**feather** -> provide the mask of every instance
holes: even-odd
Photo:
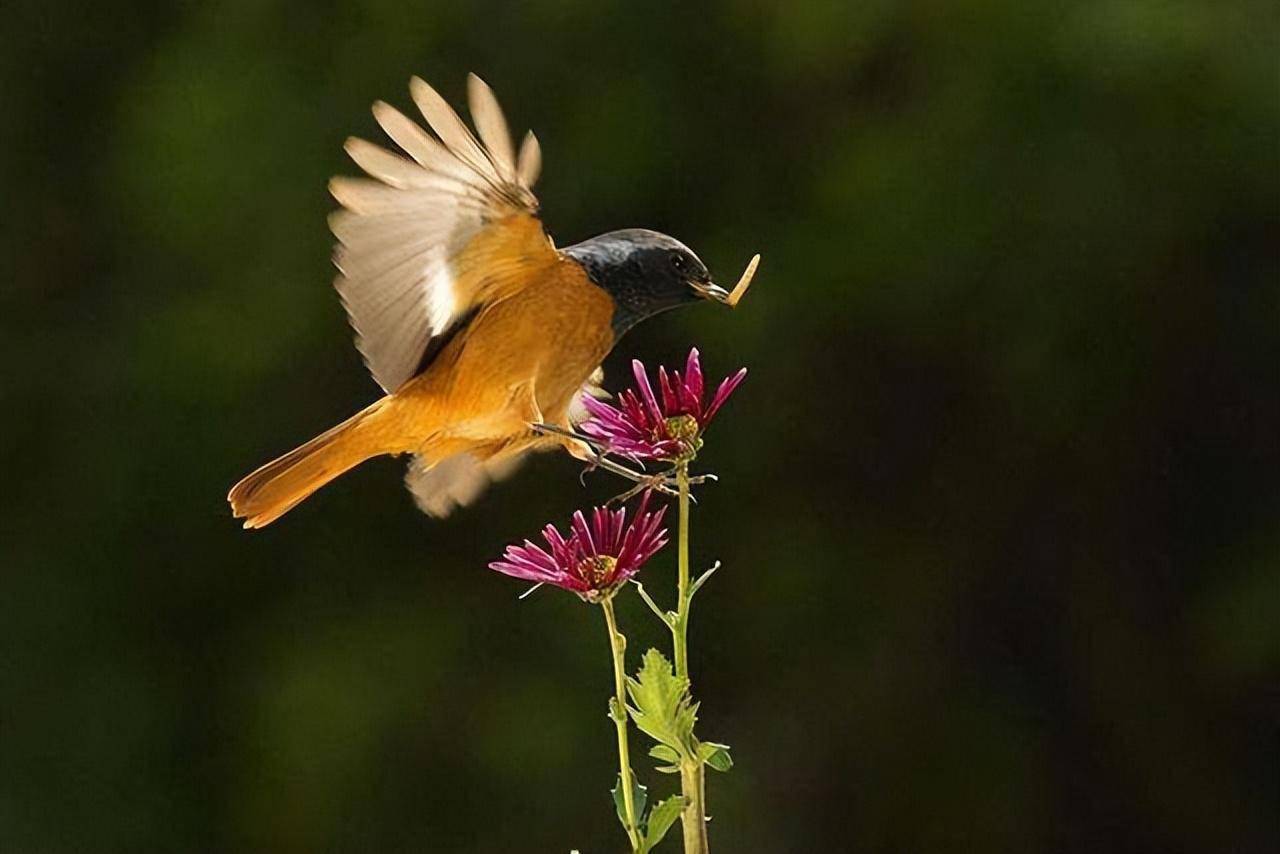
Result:
[[[498,101],[489,86],[474,73],[468,76],[469,101],[473,122],[501,178],[508,183],[516,180],[515,155],[508,126]]]
[[[478,178],[473,169],[460,161],[448,148],[432,137],[421,127],[402,113],[384,102],[379,101],[374,104],[373,113],[380,126],[390,138],[423,168],[445,177],[453,178],[463,183],[484,188],[487,184]]]
[[[432,338],[443,335],[481,303],[518,284],[527,272],[557,257],[536,219],[537,201],[530,189],[541,159],[535,143],[527,136],[516,165],[509,130],[494,94],[475,76],[469,82],[470,103],[482,144],[434,89],[416,77],[410,82],[412,97],[439,139],[381,100],[373,105],[374,118],[403,154],[354,137],[345,143],[347,152],[368,177],[334,177],[328,189],[342,208],[330,215],[330,228],[338,242],[332,257],[339,273],[334,282],[356,335],[357,346],[376,381],[391,393],[421,369]]]
[[[488,178],[492,172],[492,161],[457,114],[437,92],[420,78],[414,76],[410,82],[411,96],[431,128],[450,151],[460,160],[472,167],[479,174]]]
[[[421,456],[414,456],[406,473],[406,484],[416,504],[424,513],[437,518],[447,517],[456,509],[469,506],[480,497],[490,484],[509,477],[523,462],[528,453],[510,454],[483,460],[466,453],[448,457],[434,465]]]
[[[517,172],[520,185],[531,190],[539,178],[542,166],[542,157],[540,145],[536,137],[532,131],[528,131],[522,143],[519,154]]]

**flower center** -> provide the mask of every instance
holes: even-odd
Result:
[[[690,445],[697,437],[699,432],[699,423],[693,415],[686,414],[665,418],[665,425],[668,435],[672,438],[680,440]]]
[[[612,577],[617,565],[616,558],[605,555],[585,557],[577,566],[577,571],[581,578],[593,588],[603,587]]]
[[[672,459],[676,461],[687,461],[692,459],[701,448],[702,442],[699,437],[700,425],[696,417],[690,414],[682,414],[666,418],[663,423],[663,427],[668,438],[676,440],[680,449],[678,453]]]

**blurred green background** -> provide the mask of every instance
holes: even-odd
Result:
[[[375,399],[330,284],[327,177],[355,171],[340,149],[347,134],[380,138],[367,107],[380,97],[408,109],[407,78],[419,73],[460,105],[469,69],[494,85],[516,129],[536,129],[547,157],[540,193],[549,229],[562,245],[617,227],[649,226],[685,239],[728,281],[755,250],[765,256],[755,288],[737,312],[701,306],[630,333],[606,367],[616,390],[631,356],[672,363],[697,342],[711,375],[748,365],[752,373],[713,431],[703,462],[724,480],[704,491],[695,521],[695,562],[725,561],[694,612],[693,663],[706,737],[732,743],[738,767],[711,780],[712,847],[728,852],[1240,852],[1277,850],[1280,774],[1280,17],[1273,2],[675,3],[188,2],[60,3],[8,0],[0,33],[0,356],[4,485],[0,498],[0,843],[2,851],[621,851],[607,791],[613,777],[607,640],[599,613],[551,590],[517,603],[523,586],[483,568],[508,543],[617,489],[562,457],[544,457],[455,519],[435,523],[414,510],[395,460],[370,462],[263,533],[241,532],[223,499],[237,477]],[[620,605],[633,653],[662,638],[634,595]],[[649,568],[650,587],[666,592],[671,555]]]

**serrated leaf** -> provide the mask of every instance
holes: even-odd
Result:
[[[633,771],[631,777],[633,803],[637,822],[640,823],[647,801],[647,788],[638,782]],[[625,830],[628,829],[625,810],[625,803],[621,786],[621,774],[619,773],[615,780],[615,785],[611,791],[619,820]]]
[[[690,701],[688,678],[676,678],[671,664],[654,648],[645,653],[642,666],[637,678],[627,678],[627,690],[633,704],[630,711],[637,727],[657,741],[671,748],[682,758],[692,755],[693,738],[692,734],[698,706]]]
[[[673,795],[657,804],[648,816],[646,832],[642,841],[642,852],[647,852],[660,843],[670,828],[679,817],[685,805],[685,798],[680,795]]]
[[[730,749],[728,745],[707,742],[699,743],[698,752],[698,759],[717,771],[725,772],[733,768],[733,761],[729,753]]]
[[[663,744],[659,744],[652,747],[649,751],[649,755],[654,758],[669,763],[677,763],[681,760],[679,753],[670,747]]]
[[[659,773],[670,774],[674,774],[679,773],[680,769],[678,765],[667,765],[665,766],[658,766],[654,769]]]

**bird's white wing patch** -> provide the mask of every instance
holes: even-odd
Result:
[[[535,214],[538,202],[531,191],[541,160],[534,137],[528,135],[517,157],[501,110],[489,87],[472,74],[469,83],[471,111],[481,137],[479,141],[437,92],[417,77],[410,82],[412,96],[436,136],[382,101],[373,106],[374,118],[407,157],[360,139],[347,140],[346,150],[369,178],[334,178],[329,187],[342,208],[331,215],[330,226],[338,242],[333,258],[339,272],[335,284],[357,337],[357,345],[377,383],[391,393],[416,373],[431,338],[444,334],[471,306],[476,295],[461,287],[455,261],[473,239],[493,222],[518,213]]]

